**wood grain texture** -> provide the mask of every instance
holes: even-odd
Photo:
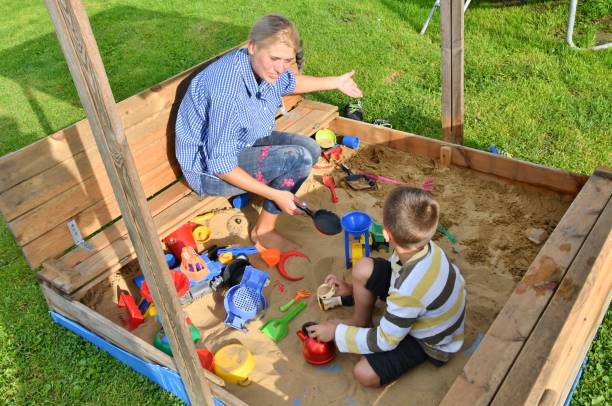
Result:
[[[214,404],[209,384],[204,378],[189,331],[184,321],[185,315],[178,301],[165,261],[146,199],[115,103],[99,52],[85,11],[81,2],[77,0],[46,0],[46,4],[80,98],[86,112],[109,179],[127,225],[130,237],[137,253],[141,268],[150,287],[152,295],[160,314],[163,327],[168,338],[179,370],[192,404]]]
[[[548,305],[508,373],[493,400],[492,405],[499,406],[515,403],[519,404],[538,405],[546,392],[553,404],[563,404],[577,372],[583,361],[588,348],[609,305],[612,291],[612,203],[610,199],[555,292]]]
[[[486,174],[498,176],[510,180],[516,181],[575,196],[586,182],[589,177],[582,175],[506,157],[501,156],[463,146],[456,145],[406,132],[395,130],[340,117],[335,119],[328,126],[338,134],[350,134],[359,136],[363,143],[383,145],[417,155],[434,159],[439,159],[441,146],[449,146],[452,150],[451,164],[458,166],[469,168]]]
[[[612,193],[612,182],[600,176],[593,175],[570,206],[542,248],[487,332],[484,338],[442,401],[441,405],[485,405],[490,403],[545,310],[549,302],[584,243],[607,204]]]
[[[441,0],[440,5],[441,47],[442,105],[442,119],[441,117],[443,139],[447,142],[462,145],[463,141],[464,101],[464,27],[463,0]]]

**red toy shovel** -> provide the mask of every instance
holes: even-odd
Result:
[[[334,176],[327,175],[323,175],[322,178],[322,183],[327,187],[328,187],[331,193],[331,198],[333,203],[338,203],[339,200],[336,194],[335,189],[335,181],[333,177]]]

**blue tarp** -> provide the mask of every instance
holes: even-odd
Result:
[[[137,372],[147,377],[167,391],[172,393],[188,404],[190,403],[183,381],[179,374],[172,370],[159,365],[147,362],[105,340],[77,323],[54,311],[50,311],[51,316],[55,322],[85,339],[105,351]],[[222,402],[215,398],[215,406],[227,406]]]

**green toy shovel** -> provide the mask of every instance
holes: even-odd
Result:
[[[288,335],[288,323],[307,306],[305,302],[301,302],[296,305],[283,317],[279,319],[271,319],[264,324],[260,329],[264,334],[271,338],[274,342],[278,342]]]

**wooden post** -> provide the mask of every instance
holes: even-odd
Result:
[[[441,39],[442,61],[441,65],[442,75],[442,129],[444,141],[461,145],[463,144],[464,100],[464,42],[463,37],[464,25],[463,0],[441,0],[440,6],[441,14]]]
[[[185,321],[185,315],[180,305],[170,277],[158,237],[129,147],[88,18],[80,0],[46,0],[45,2],[54,25],[66,60],[88,118],[95,139],[140,264],[160,314],[165,333],[169,339],[175,360],[192,404],[199,405],[213,405],[211,390],[205,378]]]

